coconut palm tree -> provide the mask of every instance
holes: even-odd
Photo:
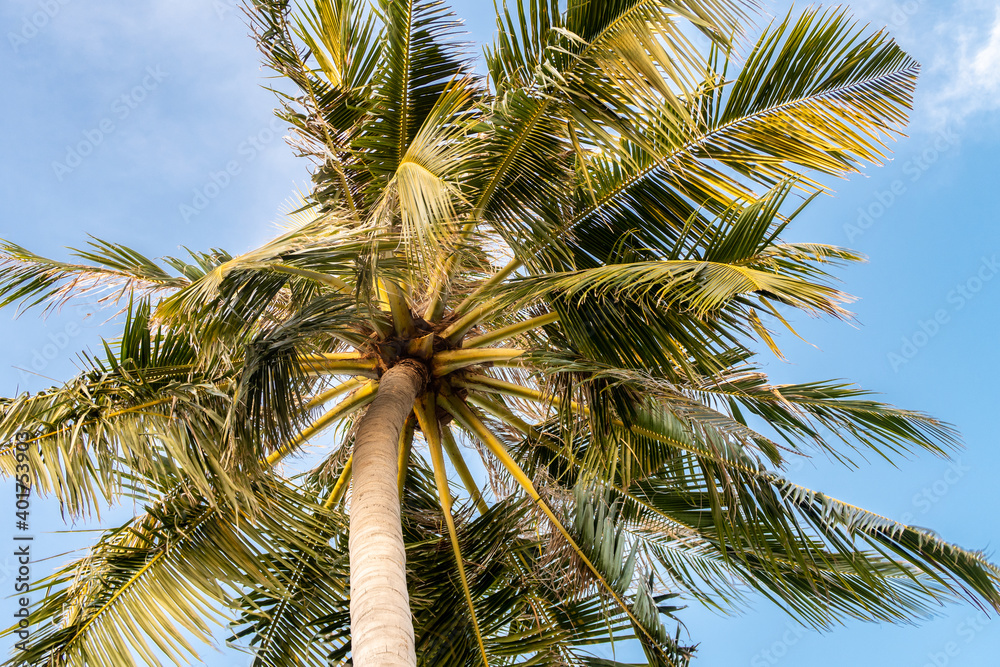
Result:
[[[842,247],[782,241],[783,231],[823,189],[822,181],[880,161],[905,122],[919,67],[883,32],[861,28],[842,10],[810,10],[772,22],[755,41],[744,37],[756,13],[750,0],[525,0],[501,6],[484,77],[459,41],[460,24],[439,0],[382,0],[373,10],[360,0],[257,0],[247,10],[296,147],[314,162],[314,186],[274,241],[238,257],[220,250],[155,261],[119,244],[94,240],[73,262],[50,260],[9,242],[2,245],[0,300],[32,306],[90,297],[120,309],[123,332],[66,385],[2,401],[1,438],[23,440],[0,455],[2,468],[78,517],[123,497],[145,507],[139,516],[104,534],[86,556],[50,577],[32,618],[37,627],[7,664],[129,665],[191,660],[196,639],[212,639],[212,620],[229,619],[233,644],[251,650],[254,665],[617,665],[587,652],[592,645],[634,637],[651,665],[686,665],[693,652],[671,628],[679,596],[725,609],[756,591],[807,624],[823,628],[846,618],[893,622],[919,618],[941,602],[958,598],[1000,609],[999,571],[979,554],[791,482],[782,473],[791,459],[819,452],[847,465],[873,454],[892,460],[917,450],[942,455],[958,440],[952,428],[921,413],[895,408],[842,381],[773,385],[759,367],[759,354],[780,352],[775,335],[795,310],[845,319],[849,297],[832,285],[831,268],[860,258]]]

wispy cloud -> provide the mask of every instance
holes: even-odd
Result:
[[[992,21],[966,21],[959,24],[956,20],[942,21],[934,31],[940,35],[953,35],[953,47],[948,52],[940,54],[935,64],[942,81],[941,89],[933,97],[932,102],[936,115],[950,121],[963,121],[976,114],[1000,110],[1000,10],[996,10]]]

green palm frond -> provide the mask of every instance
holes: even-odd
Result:
[[[767,424],[792,443],[806,442],[849,464],[854,464],[849,456],[828,442],[831,436],[864,454],[867,449],[889,460],[919,448],[943,456],[947,450],[957,448],[960,442],[954,428],[920,412],[902,409],[871,399],[872,393],[845,382],[833,381],[786,385],[769,385],[760,373],[749,372],[704,387],[705,394],[729,396],[731,411],[741,416],[741,408],[766,420]]]
[[[590,145],[618,152],[617,136],[640,140],[644,132],[633,112],[666,100],[673,110],[663,116],[672,129],[691,123],[690,113],[679,100],[684,88],[690,88],[707,64],[683,35],[683,26],[693,26],[722,42],[736,31],[754,3],[737,1],[672,3],[659,0],[629,0],[597,3],[571,2],[563,16],[557,3],[530,0],[510,9],[505,2],[498,19],[498,41],[487,53],[487,64],[497,92],[495,135],[492,151],[502,159],[492,160],[477,208],[506,236],[525,234],[548,243],[556,242],[561,214],[556,207],[567,205],[565,189],[554,186],[568,179],[572,166],[566,158],[573,153],[572,133],[579,133]],[[524,187],[526,175],[536,187]]]
[[[770,28],[760,39],[739,72],[730,72],[727,58],[712,75],[701,94],[692,101],[701,120],[693,131],[679,134],[666,125],[653,146],[625,145],[619,150],[629,158],[607,155],[595,156],[589,161],[590,179],[595,191],[580,200],[579,210],[566,226],[582,238],[607,236],[601,227],[638,235],[638,244],[659,249],[664,237],[670,246],[698,206],[719,212],[739,198],[752,197],[754,183],[769,188],[786,179],[812,173],[842,175],[858,170],[863,163],[881,161],[887,140],[897,135],[912,98],[918,67],[885,33],[866,34],[855,26],[844,11],[807,10],[796,21],[790,16]],[[807,179],[803,187],[819,187]]]
[[[70,299],[92,296],[99,300],[116,302],[135,294],[153,294],[174,291],[189,284],[190,280],[186,275],[172,275],[154,261],[125,246],[94,239],[89,244],[89,248],[82,250],[71,249],[72,254],[89,263],[74,264],[48,259],[12,243],[0,240],[0,307],[21,301],[24,309],[48,301],[50,309],[55,309]]]
[[[190,638],[212,643],[212,625],[227,617],[232,600],[247,591],[280,591],[282,583],[271,575],[271,567],[281,567],[283,554],[303,552],[316,537],[323,513],[283,483],[268,483],[255,487],[256,501],[270,510],[254,520],[220,511],[219,506],[185,494],[168,494],[147,508],[147,513],[105,533],[87,556],[35,585],[48,593],[32,612],[37,628],[25,649],[5,664],[50,664],[69,665],[132,664],[162,665],[165,659],[178,666],[198,657]]]
[[[89,512],[121,493],[121,473],[139,474],[155,483],[165,474],[178,476],[184,486],[206,496],[219,496],[234,502],[248,480],[259,475],[260,468],[255,458],[240,452],[238,443],[225,437],[225,422],[232,405],[229,393],[235,376],[224,369],[214,375],[201,374],[195,367],[198,353],[188,336],[163,329],[152,323],[148,301],[133,305],[116,349],[105,343],[105,359],[89,358],[91,368],[67,384],[33,395],[23,395],[0,403],[0,433],[6,442],[21,434],[27,436],[29,466],[32,484],[43,493],[53,493],[72,516]],[[13,449],[9,447],[0,450],[0,467],[11,475],[17,463]]]
[[[346,532],[347,525],[346,516],[334,508],[332,490],[323,489],[320,497],[326,497],[322,524],[315,528],[316,542],[282,545],[287,551],[262,563],[270,569],[268,574],[278,582],[279,586],[261,587],[244,594],[238,601],[239,615],[230,622],[234,633],[228,640],[253,654],[253,667],[283,667],[288,664],[321,667],[330,664],[330,655],[343,649],[344,639],[321,632],[326,619],[339,616],[346,609],[349,598],[349,575]],[[310,484],[309,489],[315,493],[316,487]]]
[[[440,0],[406,0],[391,2],[386,0],[379,3],[380,17],[385,26],[377,85],[376,108],[356,144],[365,151],[364,161],[376,179],[389,179],[395,174],[413,140],[452,81],[463,78],[469,73],[468,61],[460,46],[452,41],[459,31],[459,23],[449,8]]]
[[[608,500],[579,484],[574,488],[575,514],[574,528],[581,545],[585,548],[592,562],[596,565],[618,594],[623,597],[632,593],[632,583],[636,581],[631,607],[634,623],[643,625],[636,633],[651,665],[685,667],[689,663],[692,653],[691,649],[680,645],[667,631],[660,617],[664,615],[671,617],[679,608],[663,604],[676,596],[671,594],[657,595],[652,591],[653,578],[635,577],[637,559],[640,552],[638,544],[628,545],[628,537],[617,506],[609,506]]]
[[[697,598],[712,604],[742,604],[747,587],[760,593],[805,622],[824,628],[847,617],[886,621],[906,621],[929,616],[940,603],[965,595],[995,606],[997,569],[977,554],[953,547],[933,536],[790,483],[734,453],[709,449],[675,420],[672,431],[646,420],[642,428],[620,431],[613,437],[621,439],[610,478],[599,482],[621,506],[627,533],[662,568],[661,575]],[[551,436],[534,439],[536,462],[562,474],[563,482],[573,484],[581,472],[599,467],[586,456],[597,444],[585,439],[576,444],[572,455]],[[628,455],[643,458],[629,470]]]

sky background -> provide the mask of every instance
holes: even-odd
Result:
[[[1000,357],[995,343],[1000,310],[1000,186],[996,158],[1000,150],[1000,8],[996,0],[868,0],[853,7],[859,20],[888,28],[924,67],[908,138],[899,141],[891,163],[834,185],[833,196],[819,198],[788,233],[789,238],[850,246],[866,254],[871,262],[842,271],[845,289],[857,296],[858,325],[808,320],[797,323],[810,345],[785,337],[788,362],[770,361],[767,370],[782,383],[846,377],[902,406],[927,411],[960,427],[968,447],[951,462],[927,457],[893,466],[878,462],[851,472],[823,460],[801,462],[791,475],[797,481],[908,523],[932,528],[950,540],[999,558],[1000,456],[995,425]],[[89,234],[123,243],[153,257],[221,246],[236,255],[269,238],[295,190],[308,187],[308,164],[293,155],[271,115],[273,101],[235,0],[5,0],[0,7],[0,137],[0,236],[48,256],[66,257],[64,246],[83,246]],[[701,643],[696,666],[812,665],[992,666],[1000,653],[1000,623],[959,604],[942,609],[940,616],[915,628],[854,624],[824,634],[804,631],[761,599],[732,617],[693,607],[682,613],[691,641]],[[42,321],[33,312],[15,321],[12,309],[0,313],[0,395],[39,389],[75,373],[77,353],[98,344],[105,316],[82,304]],[[83,537],[64,535],[55,504],[35,498],[36,556],[54,557],[82,545]],[[493,31],[491,1],[454,1],[477,43],[489,40]],[[6,484],[0,504],[0,545],[9,544],[14,493]],[[13,593],[12,560],[0,548],[0,596]],[[248,664],[246,657],[206,651],[206,664],[223,667]],[[0,608],[0,625],[7,626],[13,607],[6,598]],[[35,580],[51,572],[58,560],[35,565]],[[768,10],[780,17],[791,3],[771,2]]]

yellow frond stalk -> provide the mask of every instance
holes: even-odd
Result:
[[[418,400],[415,406],[415,411],[423,434],[429,445],[436,484],[460,579],[470,613],[473,627],[479,646],[484,667],[489,667],[485,645],[479,626],[470,589],[452,512],[452,503],[447,473],[444,462],[441,433],[436,414],[435,396],[428,392]]]
[[[351,393],[345,400],[323,415],[296,437],[273,452],[267,457],[266,463],[273,466],[331,425],[372,402],[375,398],[378,388],[378,382],[368,381],[365,385]]]

